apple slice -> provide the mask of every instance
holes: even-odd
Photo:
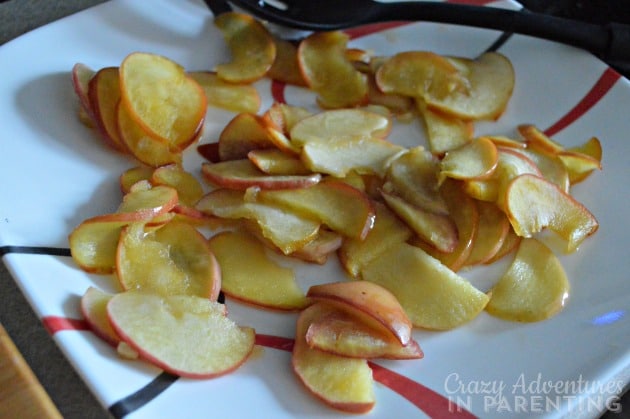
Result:
[[[133,185],[140,181],[144,180],[148,181],[150,180],[154,170],[154,168],[141,165],[143,166],[136,166],[126,170],[120,175],[119,180],[121,190],[123,194],[127,194],[131,189]]]
[[[267,308],[283,310],[302,310],[308,303],[304,293],[297,284],[294,272],[290,269],[281,266],[269,258],[265,251],[264,245],[252,236],[242,232],[229,231],[216,234],[209,240],[209,244],[221,267],[222,277],[221,276],[222,291],[227,295],[239,300]],[[243,263],[244,259],[248,263]]]
[[[264,149],[262,150],[252,150],[247,155],[248,159],[260,170],[270,175],[303,175],[310,174],[311,172],[300,159],[279,149]]]
[[[201,183],[189,172],[185,171],[183,167],[175,164],[158,167],[153,172],[150,180],[153,185],[160,186],[170,186],[176,190],[180,203],[187,206],[192,206],[203,196],[204,192]]]
[[[564,150],[564,147],[549,137],[536,126],[531,124],[522,124],[517,127],[518,132],[524,139],[529,149],[530,148],[549,155],[555,155]]]
[[[187,74],[198,83],[203,89],[206,96],[208,105],[214,106],[234,112],[255,113],[259,111],[261,103],[260,95],[254,86],[243,84],[236,84],[227,82],[221,79],[215,72],[207,71],[194,71]]]
[[[214,23],[223,35],[232,55],[230,62],[217,65],[216,70],[218,76],[223,80],[233,83],[251,83],[265,76],[275,61],[276,53],[276,45],[272,35],[260,21],[247,14],[234,12],[225,12],[215,17]]]
[[[490,314],[507,320],[525,322],[534,322],[544,320],[553,316],[565,306],[569,291],[569,283],[563,268],[556,256],[545,245],[534,239],[525,238],[521,243],[514,260],[508,269],[489,293],[491,297],[485,310]]]
[[[450,150],[458,148],[470,142],[472,139],[474,131],[474,125],[469,121],[465,121],[446,114],[441,113],[427,107],[426,103],[418,97],[415,101],[418,110],[422,118],[427,136],[429,147],[432,153],[436,155],[441,155]]]
[[[482,201],[476,202],[479,215],[479,220],[477,233],[472,248],[471,252],[464,264],[470,266],[485,263],[496,255],[501,248],[511,227],[510,223],[506,215],[499,208],[496,204]]]
[[[488,301],[488,296],[474,287],[465,279],[461,277],[421,249],[406,243],[400,243],[391,247],[364,267],[361,272],[362,278],[389,290],[400,303],[413,326],[429,329],[444,330],[455,328],[475,318],[484,308]]]
[[[253,220],[258,224],[262,235],[273,243],[283,254],[291,254],[316,238],[320,227],[320,222],[302,217],[284,208],[253,202],[244,202],[244,192],[235,190],[223,189],[216,189],[203,197],[196,206],[197,209],[206,214],[229,219],[242,219]]]
[[[183,150],[197,138],[203,125],[207,107],[207,101],[203,90],[196,81],[189,77],[180,65],[165,57],[148,53],[136,52],[126,56],[119,68],[121,92],[121,100],[129,115],[147,135],[157,138],[166,143],[171,150]]]
[[[298,48],[295,43],[275,36],[273,39],[276,47],[276,55],[273,64],[267,73],[267,77],[271,79],[279,82],[297,86],[306,86],[306,82],[303,77],[300,69],[297,56]]]
[[[82,63],[77,63],[72,67],[71,74],[71,80],[74,91],[79,100],[79,104],[89,117],[93,119],[93,115],[89,98],[88,99],[89,86],[89,82],[96,72],[88,66]]]
[[[119,71],[118,67],[106,67],[98,71],[91,79],[89,85],[88,98],[90,101],[90,108],[92,111],[97,128],[107,143],[115,149],[121,151],[126,151],[126,148],[120,136],[118,129],[117,107],[121,97],[121,93],[119,79]]]
[[[283,134],[288,135],[295,125],[300,121],[308,117],[313,115],[313,113],[307,109],[302,107],[283,103],[274,102],[262,116],[266,126],[275,130]]]
[[[407,345],[411,339],[412,324],[404,310],[394,295],[381,285],[366,281],[349,281],[345,282],[334,282],[311,286],[306,296],[316,301],[323,301],[341,308],[360,318],[362,322],[387,331],[395,339],[403,345]]]
[[[538,176],[525,174],[515,178],[509,185],[505,198],[507,215],[516,233],[523,237],[530,237],[547,226],[567,241],[567,252],[574,252],[585,238],[593,234],[597,230],[599,225],[592,213],[570,195],[566,193],[550,182]]]
[[[215,301],[221,289],[221,269],[204,236],[186,222],[172,221],[156,230],[146,233],[143,223],[135,223],[126,227],[121,235],[118,245],[116,259],[116,271],[118,279],[125,290],[138,289],[167,294],[195,295]]]
[[[301,41],[298,50],[298,62],[303,76],[308,86],[318,95],[317,100],[318,104],[325,109],[346,108],[364,104],[368,98],[368,88],[367,77],[356,69],[346,55],[346,50],[349,36],[341,31],[333,31],[329,32],[314,32]]]
[[[358,239],[346,238],[338,252],[339,259],[345,270],[351,275],[357,279],[363,266],[383,252],[393,244],[407,241],[413,234],[409,227],[381,202],[374,202],[376,212],[376,216],[374,226],[364,239]]]
[[[94,287],[90,286],[86,291],[81,298],[80,305],[81,313],[93,332],[99,337],[111,345],[115,347],[121,342],[120,338],[112,327],[107,314],[107,305],[113,296],[113,294],[108,293]]]
[[[517,249],[523,237],[518,236],[510,226],[507,234],[499,250],[493,257],[483,263],[486,265],[489,265],[497,261],[507,255],[511,253],[516,249]]]
[[[261,171],[248,159],[241,159],[239,160],[230,160],[217,163],[203,163],[201,168],[202,174],[206,180],[214,185],[226,188],[243,190],[255,186],[264,189],[298,189],[307,188],[317,184],[321,179],[320,173],[313,173],[305,175],[269,175]]]
[[[308,328],[305,338],[310,347],[340,356],[368,359],[376,358],[399,359],[418,359],[423,357],[423,353],[416,341],[412,339],[404,346],[392,339],[391,335],[385,331],[371,327],[363,323],[360,318],[356,318],[348,312],[324,303],[314,303],[318,305],[324,305],[318,317],[313,320]]]
[[[458,66],[467,68],[466,72],[469,83],[469,90],[455,89],[448,95],[440,96],[430,94],[424,96],[428,107],[465,120],[493,120],[498,118],[504,111],[512,95],[515,82],[515,76],[513,67],[509,59],[500,53],[492,52],[486,52],[474,60],[468,60],[461,58],[450,58],[451,61],[456,61]]]
[[[319,316],[321,305],[315,304],[303,310],[297,320],[296,337],[291,358],[292,368],[299,379],[311,393],[331,407],[342,411],[354,413],[367,413],[373,408],[375,401],[372,372],[366,360],[362,359],[343,357],[310,348],[305,338],[308,329],[313,320]]]
[[[341,141],[345,139],[364,138],[385,138],[391,129],[391,121],[388,117],[378,113],[360,109],[338,109],[321,112],[299,120],[290,130],[291,141],[298,146],[303,146],[308,143],[319,142]]]
[[[211,378],[223,375],[235,370],[244,363],[253,349],[255,341],[255,332],[253,328],[239,326],[227,317],[223,305],[200,297],[179,295],[165,296],[138,291],[129,291],[115,295],[107,305],[107,311],[111,324],[122,340],[138,352],[143,359],[172,374],[192,378]]]
[[[488,139],[481,137],[466,144],[458,148],[447,151],[440,163],[440,172],[438,182],[441,183],[447,177],[458,179],[475,179],[486,178],[490,176],[496,168],[498,163],[498,153],[496,145]]]
[[[446,204],[439,192],[438,177],[440,166],[439,160],[421,146],[417,146],[391,160],[385,177],[386,182],[383,188],[386,192],[395,193],[402,197],[409,203],[433,213],[440,214],[449,214]]]
[[[457,245],[459,239],[457,227],[451,218],[447,215],[432,213],[411,204],[402,198],[394,194],[381,190],[381,194],[388,207],[406,223],[417,236],[442,252],[449,253],[453,251]]]
[[[129,193],[125,194],[122,201],[117,210],[118,213],[135,213],[139,214],[139,218],[148,219],[161,215],[168,212],[175,207],[179,200],[177,190],[169,186],[158,186],[152,187],[149,185],[148,189],[131,188]]]
[[[290,256],[294,257],[307,262],[324,265],[328,259],[329,256],[334,254],[341,246],[344,241],[344,237],[338,233],[324,229],[320,229],[316,237],[307,243],[302,247],[291,253]]]
[[[240,113],[233,118],[224,128],[220,134],[218,147],[219,157],[222,161],[241,159],[247,158],[248,152],[252,150],[276,148],[275,143],[271,140],[262,117],[255,114],[247,113]]]
[[[381,91],[388,93],[393,93],[413,97],[423,98],[428,95],[441,99],[455,91],[461,91],[466,95],[469,89],[468,80],[447,58],[429,51],[407,51],[398,53],[385,61],[376,72],[376,82]]]
[[[373,174],[383,177],[388,167],[389,162],[405,151],[403,147],[380,139],[355,137],[343,139],[338,141],[314,142],[307,143],[303,148],[301,158],[305,165],[312,171],[331,175],[340,178],[346,177],[352,171],[362,174]]]
[[[373,226],[375,214],[374,208],[368,197],[362,192],[343,182],[337,181],[325,181],[313,186],[305,188],[278,190],[262,190],[257,193],[255,198],[257,202],[267,203],[288,209],[302,215],[306,218],[315,219],[326,225],[331,229],[347,237],[363,239]]]

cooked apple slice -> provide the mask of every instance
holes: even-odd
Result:
[[[569,180],[572,185],[578,183],[586,178],[595,170],[602,170],[601,161],[586,154],[579,152],[566,150],[557,154],[558,157],[567,169]]]
[[[270,175],[305,175],[311,173],[311,172],[300,159],[295,156],[286,153],[278,149],[264,149],[262,150],[253,150],[248,153],[247,157],[260,170]]]
[[[274,37],[274,41],[276,48],[276,55],[273,64],[267,73],[268,77],[273,80],[284,83],[299,86],[306,86],[306,83],[300,69],[297,56],[298,47],[293,42],[276,37]]]
[[[116,271],[118,279],[125,290],[137,289],[166,294],[193,295],[209,299],[213,301],[217,299],[221,288],[221,273],[219,265],[204,236],[189,224],[177,221],[171,221],[155,231],[146,232],[143,223],[132,223],[124,229],[119,240],[116,257]]]
[[[223,305],[201,297],[179,295],[165,296],[137,291],[129,291],[115,295],[107,305],[108,316],[113,327],[122,339],[145,359],[167,372],[184,377],[197,378],[211,378],[226,374],[236,369],[245,362],[254,347],[255,339],[255,332],[253,328],[239,326],[226,316]]]
[[[344,237],[336,232],[320,229],[317,236],[302,247],[289,255],[307,262],[320,264],[321,265],[325,264],[329,256],[333,254],[340,248],[344,240]]]
[[[82,63],[76,63],[72,68],[71,75],[71,79],[74,91],[79,100],[81,107],[91,119],[93,116],[90,101],[88,97],[89,87],[89,82],[96,72],[88,66]]]
[[[498,160],[498,153],[496,145],[488,139],[483,137],[472,141],[456,149],[447,151],[440,163],[440,172],[438,181],[441,183],[444,178],[448,177],[456,179],[476,179],[489,177],[497,166]]]
[[[373,282],[389,290],[399,302],[414,326],[429,329],[443,330],[455,328],[475,318],[484,308],[488,301],[488,296],[474,287],[465,279],[461,277],[421,249],[406,243],[400,243],[391,247],[364,267],[361,274],[365,281]]]
[[[445,202],[439,191],[438,178],[440,163],[432,154],[421,146],[410,149],[393,159],[389,165],[386,177],[387,182],[384,186],[385,192],[394,192],[410,203],[431,212],[439,214],[449,214]]]
[[[542,174],[536,163],[520,151],[512,148],[498,148],[499,154],[496,168],[492,175],[488,180],[491,182],[496,181],[496,194],[495,201],[499,207],[504,208],[505,204],[504,200],[508,186],[513,179],[523,174],[532,174],[542,177]]]
[[[90,108],[92,111],[97,128],[108,144],[118,151],[127,151],[118,131],[117,107],[121,97],[120,90],[119,75],[119,71],[118,67],[106,67],[98,71],[91,79],[89,85],[88,98],[90,101]]]
[[[341,356],[369,359],[376,358],[401,359],[417,359],[423,357],[423,353],[416,340],[412,339],[404,346],[392,338],[390,334],[383,330],[373,328],[363,323],[360,318],[356,318],[346,311],[324,303],[314,303],[318,305],[325,305],[320,309],[321,313],[312,321],[308,328],[305,338],[310,347],[326,352]]]
[[[554,155],[563,150],[564,147],[549,137],[536,126],[531,124],[522,124],[517,127],[518,132],[524,139],[526,144],[530,148],[549,155]]]
[[[181,163],[182,156],[180,151],[172,151],[168,143],[148,135],[130,115],[123,103],[119,102],[117,109],[117,119],[120,138],[132,155],[141,162],[152,167],[175,163]]]
[[[240,113],[233,118],[224,128],[220,134],[218,147],[219,157],[222,161],[241,159],[247,158],[248,151],[260,149],[276,148],[267,131],[262,117],[249,113]]]
[[[496,204],[482,201],[478,201],[476,204],[479,214],[479,220],[476,238],[473,243],[471,252],[465,264],[470,265],[482,264],[494,257],[501,248],[511,227],[508,218],[499,208]]]
[[[427,136],[429,147],[432,153],[436,155],[442,155],[446,152],[463,146],[471,141],[474,133],[474,126],[470,121],[466,121],[446,114],[441,113],[427,107],[423,99],[416,98],[415,102],[418,110],[422,118]]]
[[[203,90],[196,81],[189,77],[180,65],[162,56],[146,53],[136,52],[127,56],[122,62],[119,68],[121,92],[121,100],[129,115],[148,135],[162,140],[173,150],[183,150],[197,138],[202,127],[207,107],[207,101]]]
[[[464,95],[469,91],[468,81],[452,63],[443,56],[427,51],[407,51],[398,53],[385,61],[376,72],[376,82],[381,91],[388,93],[394,93],[412,97],[423,98],[427,96],[438,98],[443,98],[455,91],[462,91]]]
[[[366,360],[362,359],[343,357],[310,348],[305,338],[309,326],[315,318],[319,317],[321,305],[315,304],[303,310],[297,320],[296,337],[291,358],[292,368],[300,380],[311,393],[331,407],[342,411],[354,413],[367,413],[373,408],[375,401],[372,372]]]
[[[492,141],[497,147],[501,147],[521,149],[525,149],[528,145],[523,141],[522,141],[505,136],[499,135],[485,135],[479,138],[486,138]]]
[[[412,324],[404,310],[394,295],[381,285],[366,281],[348,281],[344,282],[334,282],[311,286],[306,296],[316,301],[323,301],[340,307],[356,316],[369,325],[387,330],[391,336],[403,345],[407,345],[411,339]]]
[[[363,138],[385,138],[391,129],[391,121],[388,117],[378,113],[360,109],[338,109],[321,112],[300,120],[290,129],[290,137],[292,142],[299,146],[315,142],[323,142],[340,141],[344,139]]]
[[[214,23],[223,35],[232,55],[230,62],[217,65],[215,70],[221,79],[233,83],[251,83],[265,76],[275,61],[276,53],[276,45],[272,35],[260,21],[247,14],[234,12],[227,12],[216,16]]]
[[[525,322],[534,322],[544,320],[553,316],[565,306],[568,297],[569,285],[564,269],[559,261],[549,248],[535,239],[525,239],[521,242],[514,260],[507,271],[490,291],[490,300],[485,310],[490,314],[507,320]]]
[[[338,253],[340,261],[345,270],[351,275],[357,279],[363,266],[383,252],[389,247],[395,243],[404,242],[408,240],[413,234],[410,228],[382,203],[375,201],[376,216],[374,226],[364,239],[357,239],[347,238],[343,243]]]
[[[597,230],[599,225],[592,213],[570,195],[564,192],[552,183],[538,176],[527,174],[516,177],[509,185],[505,198],[507,215],[516,233],[523,237],[530,237],[547,226],[567,241],[567,252],[574,252],[584,239],[593,234]]]
[[[384,106],[395,116],[400,120],[404,120],[412,115],[414,108],[414,103],[412,98],[406,96],[390,93],[385,93],[380,90],[377,85],[373,75],[368,73],[368,104]]]
[[[493,120],[498,118],[504,111],[512,95],[515,82],[515,76],[513,66],[508,58],[499,53],[493,52],[486,52],[474,60],[468,60],[461,58],[450,58],[451,61],[458,61],[457,66],[467,67],[467,78],[470,86],[467,92],[457,88],[449,94],[441,97],[429,94],[424,97],[429,107],[465,120]]]
[[[315,219],[326,225],[331,229],[347,237],[363,239],[373,226],[375,215],[374,207],[368,197],[362,192],[343,182],[337,181],[325,181],[313,186],[305,188],[278,190],[260,190],[255,198],[257,202],[268,203],[289,209],[308,218]]]
[[[155,186],[148,189],[135,189],[131,188],[130,192],[124,195],[122,203],[118,207],[117,212],[122,213],[135,213],[139,214],[139,218],[145,219],[149,219],[165,213],[173,209],[178,202],[178,194],[176,189],[168,186]]]
[[[119,213],[96,216],[85,220],[70,233],[69,238],[70,251],[73,259],[81,269],[89,273],[102,274],[109,274],[114,272],[116,263],[116,250],[121,232],[124,227],[133,222],[146,221],[140,213],[132,212],[128,213]]]
[[[263,189],[296,189],[307,188],[317,184],[320,180],[322,176],[318,173],[313,173],[306,175],[269,175],[261,171],[248,159],[242,159],[238,160],[232,160],[216,163],[202,163],[202,174],[207,181],[217,186],[234,189],[238,189],[243,190],[253,186],[259,187]]]
[[[244,202],[244,192],[235,190],[223,189],[216,189],[203,197],[195,207],[206,214],[229,219],[246,219],[256,221],[261,230],[262,235],[270,241],[285,254],[293,253],[317,237],[320,226],[319,222],[299,216],[286,208],[251,202]]]
[[[541,176],[555,184],[561,189],[566,192],[569,192],[571,182],[568,169],[559,157],[560,156],[540,152],[533,149],[518,149],[514,150],[523,154],[537,166],[540,172]]]
[[[387,206],[405,222],[417,236],[442,252],[449,253],[453,251],[457,245],[459,239],[456,225],[448,215],[432,213],[411,204],[402,198],[394,194],[381,190],[381,194]]]
[[[169,186],[176,189],[180,204],[192,206],[203,196],[204,192],[201,183],[191,173],[184,170],[182,166],[173,164],[156,168],[151,177],[151,183],[155,185]]]
[[[358,137],[336,141],[316,142],[307,143],[303,148],[301,158],[305,165],[312,171],[331,175],[340,178],[346,177],[352,171],[362,174],[373,174],[383,177],[391,161],[406,150],[402,147],[380,139]]]
[[[308,36],[300,42],[298,49],[298,62],[303,76],[308,86],[318,95],[317,101],[322,108],[329,109],[351,107],[363,104],[368,100],[368,88],[367,77],[356,69],[345,53],[349,36],[341,31],[332,31],[330,32],[316,32]]]
[[[148,181],[150,180],[154,170],[154,168],[145,166],[136,166],[129,169],[125,171],[120,175],[119,180],[121,191],[125,194],[129,192],[133,185],[140,181],[146,180]]]
[[[114,295],[94,287],[90,286],[86,291],[81,298],[80,305],[81,313],[93,332],[99,337],[114,347],[120,343],[120,338],[110,324],[107,314],[107,304]]]
[[[523,237],[518,236],[510,225],[510,227],[501,247],[497,253],[491,258],[484,263],[484,264],[488,265],[493,263],[507,255],[511,253],[516,249],[517,249]]]
[[[299,310],[304,308],[308,303],[304,293],[297,284],[294,272],[290,268],[283,267],[271,260],[265,251],[264,245],[251,235],[241,232],[231,231],[217,234],[209,240],[210,247],[215,255],[221,267],[222,277],[221,276],[222,291],[227,295],[237,299],[263,307],[282,310]],[[248,263],[243,263],[244,259]]]
[[[283,103],[274,102],[263,115],[263,120],[268,127],[287,135],[288,135],[296,124],[301,120],[313,115],[312,112],[305,108]]]
[[[208,105],[219,107],[233,112],[256,113],[260,110],[261,99],[259,94],[255,87],[250,85],[230,83],[223,80],[214,72],[208,71],[194,71],[187,74],[200,84],[206,96]]]

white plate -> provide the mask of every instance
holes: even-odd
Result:
[[[49,255],[56,248],[67,249],[67,233],[84,219],[114,210],[121,199],[116,178],[135,163],[107,149],[76,117],[77,106],[68,75],[73,64],[80,61],[94,68],[116,65],[131,51],[155,52],[170,57],[190,69],[209,69],[228,58],[226,47],[202,1],[157,0],[150,2],[113,0],[20,37],[0,48],[2,79],[0,86],[1,156],[0,243],[5,262],[39,316],[55,331],[54,338],[104,407],[119,416],[128,411],[130,417],[205,417],[210,414],[253,417],[262,412],[276,418],[300,416],[335,417],[340,415],[306,393],[289,368],[289,353],[265,347],[233,374],[211,381],[173,380],[141,362],[120,361],[113,350],[86,331],[54,320],[79,318],[78,299],[90,285],[114,291],[109,277],[90,276],[77,269],[69,257]],[[602,139],[604,169],[574,188],[574,194],[599,218],[600,228],[574,255],[560,256],[573,286],[567,308],[553,319],[535,324],[517,324],[497,320],[484,313],[469,324],[451,332],[414,332],[426,353],[423,361],[378,362],[422,385],[409,387],[409,397],[434,415],[449,411],[449,400],[482,417],[577,416],[596,416],[606,407],[616,407],[614,396],[628,383],[630,364],[630,289],[628,281],[628,159],[629,153],[627,108],[630,103],[630,84],[588,53],[564,46],[521,36],[513,36],[499,49],[514,63],[517,80],[514,95],[505,114],[497,122],[478,124],[476,132],[513,135],[518,123],[533,123],[550,132],[562,145],[578,145],[594,135]],[[351,45],[384,54],[407,49],[426,49],[448,54],[475,57],[498,38],[499,32],[423,23],[352,39]],[[259,333],[292,337],[295,315],[263,312],[228,300],[231,314],[237,321],[254,326]],[[381,384],[376,385],[377,402],[371,417],[406,417],[422,415],[417,405]],[[298,267],[301,286],[344,277],[334,260],[325,267]],[[233,114],[210,108],[203,143],[213,140]],[[415,123],[393,132],[394,140],[422,138],[421,128]],[[295,89],[286,89],[287,98],[291,103],[312,105],[313,97]],[[201,160],[192,147],[186,158],[186,168],[198,174]],[[261,110],[271,105],[270,84],[263,80],[256,85],[266,97]],[[505,7],[518,7],[513,3],[499,3]]]

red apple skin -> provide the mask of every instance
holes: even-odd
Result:
[[[250,177],[241,177],[225,175],[219,175],[212,171],[210,162],[202,164],[202,173],[205,179],[214,185],[231,189],[245,190],[250,187],[255,186],[265,189],[271,190],[278,189],[294,189],[305,188],[317,184],[321,179],[321,174],[316,174],[301,176],[272,176]]]

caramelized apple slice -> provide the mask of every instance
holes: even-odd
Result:
[[[223,305],[200,297],[179,295],[165,296],[137,291],[129,291],[115,295],[107,305],[108,316],[113,327],[122,339],[145,359],[163,370],[176,375],[193,378],[211,378],[226,374],[236,369],[245,362],[254,347],[255,339],[255,331],[251,328],[239,326],[227,317]]]
[[[489,177],[497,166],[498,160],[498,153],[497,148],[493,142],[486,138],[482,137],[458,148],[453,150],[447,151],[440,163],[440,171],[439,178],[440,184],[444,178],[448,177],[456,179],[476,179]]]
[[[179,165],[171,164],[155,169],[151,177],[151,184],[158,185],[169,186],[175,189],[179,198],[180,203],[187,206],[192,206],[203,196],[204,192],[201,184],[192,174],[186,171]]]
[[[270,175],[305,175],[311,173],[311,172],[300,159],[290,154],[288,154],[278,149],[264,149],[262,150],[253,150],[248,153],[247,157],[258,169]]]
[[[166,294],[194,295],[212,300],[217,300],[221,287],[221,275],[220,268],[204,236],[187,223],[172,221],[154,231],[147,233],[142,223],[130,224],[122,233],[118,246],[116,258],[116,270],[118,279],[125,290],[136,289]]]
[[[437,249],[442,252],[449,253],[453,251],[457,245],[459,239],[457,227],[448,215],[432,213],[411,204],[402,198],[394,194],[383,191],[380,192],[388,207],[404,221],[418,237]]]
[[[303,77],[300,69],[297,56],[298,48],[293,42],[276,37],[274,37],[274,41],[276,48],[276,55],[273,64],[267,73],[267,76],[273,80],[284,83],[299,86],[306,86],[306,82]]]
[[[514,260],[509,268],[489,293],[491,297],[486,309],[492,315],[511,321],[530,322],[540,321],[552,317],[563,308],[568,297],[569,283],[561,263],[545,245],[534,239],[523,239],[520,245]]]
[[[422,118],[427,136],[429,147],[432,153],[436,155],[441,155],[448,151],[463,146],[471,141],[474,133],[474,126],[470,121],[466,121],[434,110],[427,107],[426,103],[421,99],[416,99],[416,106]]]
[[[221,79],[232,83],[250,83],[264,77],[274,62],[276,55],[276,45],[271,34],[261,22],[249,15],[235,12],[227,12],[216,16],[214,23],[222,33],[230,50],[232,56],[230,62],[221,64],[216,67],[216,72]]]
[[[129,55],[122,61],[119,69],[122,101],[130,116],[148,135],[162,140],[173,150],[183,150],[197,138],[202,127],[206,112],[207,104],[204,92],[197,82],[188,76],[180,65],[162,56],[146,53],[137,52]]]
[[[472,249],[465,264],[470,265],[482,264],[494,257],[501,248],[511,227],[507,216],[493,203],[478,201],[476,204],[479,214],[479,220],[476,238],[473,243]]]
[[[224,161],[248,158],[247,157],[248,152],[252,150],[276,148],[267,131],[262,117],[249,113],[240,113],[233,118],[224,128],[221,133],[219,139],[218,151],[220,160]]]
[[[107,67],[98,71],[90,81],[89,86],[88,97],[90,101],[90,108],[92,112],[98,129],[109,145],[115,149],[121,151],[126,151],[126,148],[122,140],[118,131],[117,112],[117,107],[121,97],[119,78],[119,69],[116,67]]]
[[[133,185],[140,181],[148,181],[150,180],[154,170],[152,167],[142,166],[137,166],[124,171],[119,178],[121,190],[124,194],[129,193]]]
[[[145,189],[137,188],[131,188],[129,193],[125,194],[122,201],[117,210],[120,213],[137,213],[141,219],[149,219],[165,213],[173,209],[178,202],[178,193],[174,188],[167,186],[156,186]]]
[[[393,340],[387,332],[364,324],[361,319],[353,316],[348,312],[324,303],[315,303],[321,306],[321,312],[318,317],[314,319],[309,326],[305,338],[307,343],[312,348],[340,356],[368,359],[377,358],[400,359],[417,359],[423,357],[423,353],[416,341],[412,338],[405,347],[397,341]]]
[[[376,82],[381,91],[388,93],[393,93],[413,97],[424,98],[428,96],[438,98],[443,98],[455,91],[462,91],[464,95],[469,91],[468,81],[450,61],[443,56],[427,51],[406,51],[398,53],[384,62],[378,69],[376,73]]]
[[[567,241],[567,251],[572,252],[576,250],[583,240],[595,232],[598,228],[599,224],[591,212],[569,195],[550,182],[538,176],[527,174],[516,177],[509,185],[505,198],[507,215],[516,233],[523,237],[530,237],[547,226]]]
[[[217,186],[234,189],[238,189],[243,190],[255,186],[265,189],[298,189],[307,188],[317,184],[321,178],[320,173],[314,173],[306,175],[269,175],[261,171],[248,159],[243,159],[239,160],[232,160],[216,163],[202,163],[202,174],[207,181]]]
[[[345,270],[351,275],[357,279],[363,266],[383,252],[393,244],[407,241],[413,234],[409,227],[401,220],[386,206],[382,203],[375,201],[376,215],[374,226],[364,239],[355,239],[349,238],[344,241],[338,253],[340,261]]]
[[[298,310],[306,307],[308,302],[305,295],[296,282],[295,275],[291,269],[283,267],[271,260],[265,252],[264,245],[252,236],[242,232],[224,232],[211,237],[209,244],[221,267],[222,277],[222,290],[227,295],[243,301],[267,308],[286,310]],[[244,259],[248,263],[243,263]]]
[[[332,31],[330,32],[317,32],[310,35],[301,42],[298,49],[298,62],[303,76],[307,84],[318,96],[317,100],[321,107],[327,109],[351,107],[365,103],[368,97],[368,86],[366,76],[355,69],[352,63],[345,54],[349,36],[341,31]]]
[[[261,190],[256,196],[256,202],[268,203],[285,208],[302,215],[306,218],[315,219],[326,225],[331,229],[347,237],[363,239],[373,226],[375,214],[374,208],[368,197],[362,192],[343,182],[335,181],[326,181],[310,187],[286,190]]]
[[[449,94],[444,96],[426,95],[425,99],[429,107],[465,120],[478,120],[483,119],[490,120],[497,119],[504,111],[512,94],[515,81],[514,69],[509,59],[497,52],[486,52],[474,60],[467,60],[460,58],[450,60],[459,61],[458,65],[467,67],[467,78],[469,82],[469,87],[467,91],[455,89]]]
[[[466,280],[449,269],[438,260],[429,255],[421,249],[406,243],[400,243],[391,247],[364,267],[361,272],[363,280],[373,282],[389,290],[397,299],[414,326],[429,329],[445,330],[457,327],[475,318],[485,308],[489,298]]]
[[[206,96],[208,105],[219,107],[233,112],[256,113],[259,111],[261,103],[260,95],[254,86],[243,84],[236,84],[227,82],[221,79],[215,72],[207,71],[188,72],[188,75],[200,84]]]
[[[374,282],[362,281],[349,281],[345,282],[334,282],[311,286],[307,293],[307,297],[317,301],[323,301],[348,311],[359,318],[368,325],[375,325],[375,327],[387,330],[390,335],[403,345],[407,345],[411,339],[412,323],[394,295],[384,287]]]
[[[297,320],[296,337],[291,358],[292,367],[297,376],[307,389],[316,397],[335,409],[353,413],[367,413],[373,408],[375,401],[372,372],[366,360],[362,359],[343,357],[310,348],[305,338],[308,329],[313,320],[320,316],[320,304],[314,304],[303,310]]]

